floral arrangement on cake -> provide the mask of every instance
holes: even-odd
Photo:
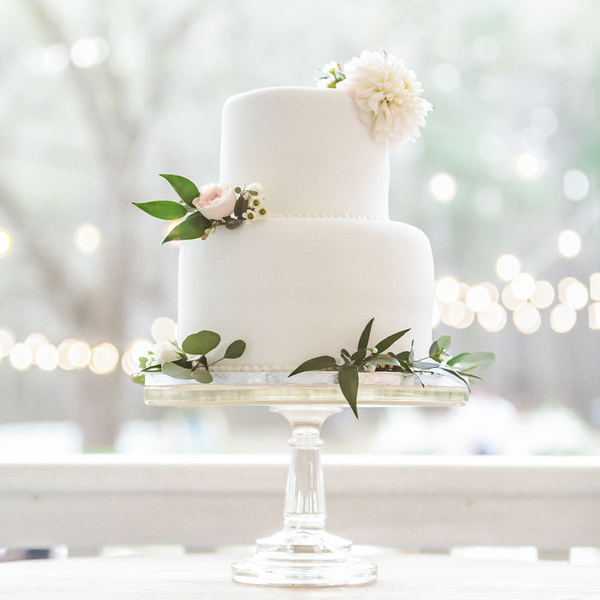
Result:
[[[369,346],[370,335],[374,319],[371,319],[361,334],[356,351],[352,354],[345,349],[341,350],[339,359],[325,355],[307,360],[290,373],[288,377],[311,371],[337,371],[339,388],[358,419],[357,404],[360,372],[374,372],[379,371],[396,372],[414,375],[424,388],[422,375],[435,374],[448,377],[463,384],[470,390],[469,379],[482,379],[472,372],[483,369],[495,363],[495,354],[488,352],[462,353],[452,357],[448,352],[452,339],[447,335],[442,336],[431,345],[428,357],[415,359],[413,348],[396,354],[387,350],[407,333],[409,329],[394,333],[373,346]],[[134,382],[144,384],[146,372],[160,372],[178,379],[194,380],[207,385],[214,380],[209,368],[225,359],[238,359],[245,353],[246,343],[242,340],[236,340],[229,345],[222,357],[209,363],[207,354],[217,348],[221,341],[221,336],[215,332],[204,330],[186,337],[181,346],[171,341],[158,342],[139,362],[140,371],[132,377]]]
[[[224,226],[228,229],[234,229],[245,223],[251,223],[259,217],[267,215],[267,210],[265,206],[262,186],[258,183],[252,183],[243,187],[234,187],[229,183],[211,183],[198,188],[192,181],[179,175],[163,174],[161,176],[169,182],[180,198],[179,202],[169,201],[153,201],[142,203],[133,202],[134,205],[153,217],[170,221],[184,219],[171,230],[162,242],[189,240],[200,238],[204,240],[220,226]]]
[[[399,146],[410,140],[414,142],[420,135],[419,127],[424,127],[426,114],[433,109],[432,105],[421,96],[423,89],[413,70],[409,70],[403,61],[384,51],[380,53],[364,50],[359,57],[355,57],[343,64],[334,62],[325,64],[320,71],[324,74],[317,82],[320,87],[343,89],[358,106],[360,118],[371,127],[373,139],[389,144],[390,149]]]

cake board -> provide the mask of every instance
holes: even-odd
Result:
[[[325,529],[325,493],[321,454],[320,427],[328,417],[349,407],[337,383],[337,372],[317,372],[301,373],[290,380],[288,371],[241,371],[237,372],[215,372],[212,384],[203,384],[172,378],[161,373],[146,373],[143,401],[150,406],[202,407],[207,406],[266,406],[287,419],[291,426],[292,436],[289,442],[291,455],[286,488],[283,530],[274,535],[257,540],[255,555],[232,565],[234,582],[260,585],[297,586],[332,586],[365,584],[376,580],[378,567],[353,555],[350,541],[328,533]],[[452,407],[467,404],[469,391],[465,385],[440,375],[423,374],[420,381],[414,375],[389,372],[375,372],[359,374],[358,408],[402,406],[421,407]]]

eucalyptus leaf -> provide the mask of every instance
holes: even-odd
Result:
[[[361,348],[355,352],[351,357],[351,361],[356,362],[354,363],[359,363],[361,362],[366,358],[367,352],[366,348]]]
[[[339,370],[338,378],[338,382],[342,392],[347,401],[358,420],[357,404],[357,400],[359,381],[359,377],[358,368],[354,365],[352,366],[344,367]]]
[[[247,201],[242,197],[244,196],[240,196],[236,202],[233,213],[236,217],[240,218],[247,208]]]
[[[303,372],[319,370],[334,369],[337,367],[336,362],[334,358],[330,356],[320,356],[306,361],[297,367],[288,377],[291,377],[298,374]]]
[[[396,359],[400,362],[408,362],[410,358],[410,352],[408,351],[403,351],[395,355]]]
[[[225,220],[225,226],[227,229],[232,230],[242,225],[243,221],[242,219],[235,219],[230,217],[226,219]]]
[[[199,191],[196,185],[188,179],[181,176],[169,174],[161,174],[160,176],[167,180],[181,199],[189,206],[193,206],[192,201],[200,195]]]
[[[211,373],[206,369],[202,368],[203,369],[197,369],[191,372],[191,377],[195,380],[199,382],[204,384],[208,384],[213,381],[213,377]]]
[[[173,220],[182,218],[188,213],[187,209],[182,205],[176,202],[168,201],[153,201],[149,202],[141,203],[132,202],[132,204],[148,214],[156,218],[166,220]]]
[[[383,355],[379,354],[370,357],[366,359],[365,363],[388,365],[397,366],[401,366],[397,359],[390,355],[383,354]]]
[[[204,330],[197,333],[189,335],[183,342],[182,347],[183,351],[188,354],[197,355],[205,355],[219,345],[221,338],[219,334],[211,331]]]
[[[448,335],[444,335],[439,338],[438,337],[437,343],[439,347],[440,352],[442,353],[450,348],[451,344],[451,337]]]
[[[385,338],[380,342],[376,346],[379,353],[383,353],[407,333],[411,329],[409,328],[394,334]]]
[[[488,352],[479,352],[475,353],[464,353],[450,359],[447,364],[452,367],[456,367],[457,370],[464,371],[478,369],[484,369],[492,365],[496,361],[494,353]]]
[[[140,373],[139,373],[132,376],[132,382],[138,384],[145,385],[145,375]]]
[[[201,238],[205,233],[206,229],[210,227],[212,223],[199,212],[193,212],[186,219],[186,220],[174,227],[161,243],[164,244],[170,241],[180,241]]]
[[[371,331],[374,320],[373,317],[368,323],[362,333],[360,337],[358,345],[358,349],[364,349],[368,348],[368,345]]]
[[[246,347],[246,343],[242,340],[236,340],[230,344],[226,349],[225,354],[223,358],[230,359],[235,359],[239,358],[244,354]]]
[[[166,362],[162,364],[162,369],[161,369],[164,374],[177,379],[191,379],[191,370],[183,367],[173,362]]]

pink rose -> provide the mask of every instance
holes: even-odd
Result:
[[[208,219],[217,220],[224,218],[232,214],[238,197],[232,185],[228,183],[219,184],[213,183],[205,185],[200,188],[200,195],[192,201],[197,210]]]

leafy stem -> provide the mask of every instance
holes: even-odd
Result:
[[[289,374],[289,378],[303,372],[324,370],[329,371],[338,371],[338,383],[344,397],[358,419],[357,403],[359,383],[359,371],[387,371],[413,374],[424,388],[422,374],[436,374],[446,376],[465,385],[470,390],[469,379],[481,379],[471,371],[486,368],[495,362],[495,354],[487,352],[463,353],[452,357],[448,352],[452,340],[449,335],[440,336],[431,346],[427,357],[415,360],[413,342],[410,349],[396,354],[387,351],[410,330],[407,329],[397,332],[383,339],[373,347],[369,347],[369,340],[374,319],[370,319],[360,336],[356,352],[350,354],[346,349],[342,349],[338,360],[330,356],[321,356],[305,361]]]

